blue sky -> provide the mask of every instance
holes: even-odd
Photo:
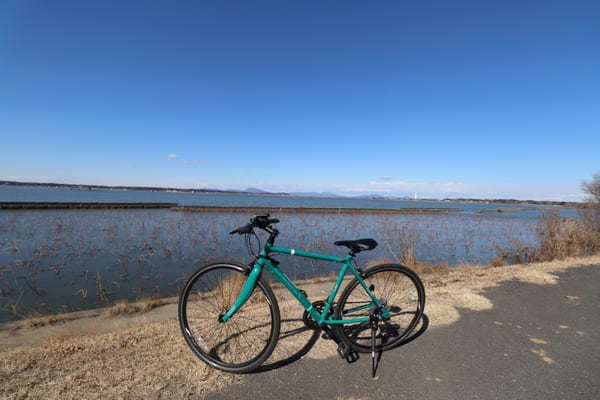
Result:
[[[600,169],[600,6],[597,1],[415,2],[314,1],[294,2],[152,2],[6,1],[0,3],[0,179],[99,184],[229,188],[243,189],[249,186],[278,191],[328,191],[343,194],[379,193],[392,195],[500,197],[580,200],[580,182]]]

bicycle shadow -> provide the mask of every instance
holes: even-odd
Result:
[[[311,350],[318,340],[321,334],[321,330],[314,330],[304,325],[302,318],[297,319],[281,319],[281,330],[275,356],[276,360],[271,360],[273,356],[259,367],[250,373],[257,373],[269,371],[283,367],[292,363],[300,359],[304,356]],[[277,352],[286,341],[290,341],[296,345],[290,345],[286,344],[287,351],[284,350],[286,354],[282,357]],[[308,340],[297,340],[299,335],[308,336]],[[303,326],[293,327],[288,325],[298,325],[299,322]],[[298,348],[300,343],[305,343]],[[290,352],[290,346],[292,350]]]
[[[392,349],[386,350],[388,351],[396,349],[413,341],[423,334],[427,330],[429,326],[430,321],[428,316],[424,312],[420,321],[420,327],[407,337],[394,346]],[[375,376],[381,360],[383,352],[379,351],[377,355],[376,361],[373,372],[373,376]]]
[[[262,365],[250,373],[260,373],[270,371],[287,366],[297,361],[310,352],[318,341],[323,334],[323,330],[314,330],[305,326],[301,318],[297,319],[282,319],[280,338],[278,343],[279,355],[275,350],[274,355]],[[391,349],[389,351],[396,349],[413,341],[422,335],[429,328],[429,317],[424,313],[421,319],[419,328],[402,340]],[[327,345],[337,349],[337,345],[333,340],[321,338],[321,340],[327,340]],[[377,369],[383,352],[379,352],[377,358],[375,370]],[[284,350],[281,349],[280,345],[284,345]],[[338,358],[337,352],[332,353]]]

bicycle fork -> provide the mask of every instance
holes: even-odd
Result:
[[[249,274],[247,279],[242,288],[239,295],[232,306],[227,312],[219,314],[219,322],[224,323],[234,315],[245,303],[250,297],[255,289],[256,283],[262,272],[263,265],[258,259],[254,264]]]

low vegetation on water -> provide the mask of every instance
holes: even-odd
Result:
[[[241,239],[227,235],[230,230],[247,222],[250,215],[243,214],[189,213],[174,213],[167,210],[97,210],[47,211],[7,211],[0,213],[0,322],[35,317],[33,325],[52,323],[48,315],[101,307],[110,309],[113,314],[147,311],[159,304],[161,298],[176,296],[188,276],[200,265],[217,260],[232,260],[251,261]],[[358,261],[362,265],[385,259],[404,264],[422,273],[443,272],[460,265],[485,265],[498,266],[556,259],[577,255],[592,254],[600,251],[600,208],[591,205],[578,210],[578,219],[566,219],[555,213],[549,213],[536,220],[488,215],[354,215],[334,214],[316,215],[302,214],[286,215],[279,226],[282,233],[279,240],[283,246],[333,254],[343,254],[344,249],[333,246],[333,241],[346,238],[375,237],[380,244],[374,251],[361,253]],[[338,265],[285,256],[280,264],[292,278],[324,281]]]

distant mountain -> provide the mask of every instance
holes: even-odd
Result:
[[[243,192],[252,193],[268,193],[268,192],[258,188],[252,187],[248,187],[247,189],[243,190]]]
[[[355,196],[353,196],[357,198],[368,199],[390,199],[392,198],[388,196],[384,196],[380,194],[374,193],[370,194],[367,194]]]
[[[298,196],[313,197],[343,197],[336,194],[329,192],[291,192],[290,195]]]

